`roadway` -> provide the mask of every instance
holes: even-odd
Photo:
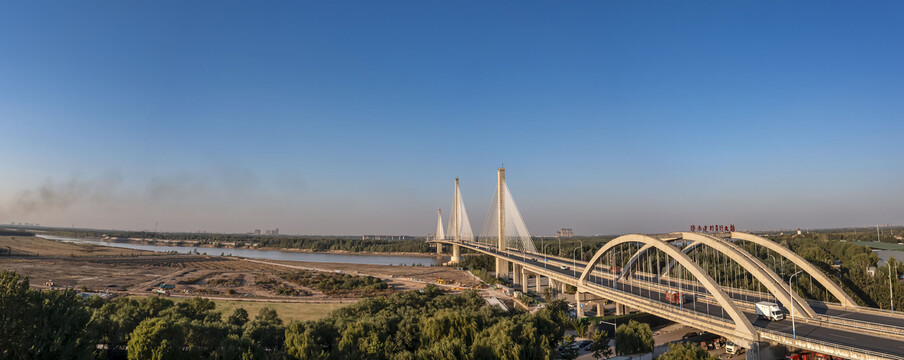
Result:
[[[867,307],[859,307],[855,309],[845,308],[839,304],[827,303],[809,303],[816,313],[831,318],[845,319],[872,324],[890,327],[892,328],[886,330],[904,335],[904,314],[891,312]],[[729,297],[739,302],[746,303],[750,306],[759,301],[766,301],[780,303],[787,310],[787,304],[783,304],[770,294],[727,287],[722,287]],[[548,257],[550,264],[561,265],[566,265],[573,271],[579,276],[588,263],[553,257]],[[689,289],[700,294],[708,293],[702,286],[683,282],[679,285],[685,289]],[[675,289],[679,288],[678,282],[673,280],[661,280],[647,280],[663,286],[668,286]],[[593,274],[595,278],[601,274],[612,276],[604,267],[597,266]],[[520,258],[524,257],[510,252],[511,256]],[[484,251],[492,251],[493,248],[484,247]],[[537,258],[545,255],[537,254],[533,256]],[[577,267],[577,269],[570,268]]]
[[[842,329],[795,321],[797,337],[805,337],[848,347],[892,355],[904,354],[904,342],[883,337],[859,332],[854,329]],[[649,285],[639,281],[619,281],[615,283],[616,291],[640,297],[646,300],[672,306],[678,311],[690,316],[697,316],[704,314],[730,322],[731,320],[718,304],[705,301],[697,301],[693,299],[681,305],[671,304],[666,300],[665,291]],[[511,252],[499,253],[494,248],[472,243],[457,243],[460,245],[492,255],[523,263],[530,267],[558,273],[565,278],[574,278],[572,285],[577,285],[577,280],[587,263],[575,261],[571,263],[560,259],[547,258],[547,261],[541,261],[543,255],[528,255]],[[773,321],[759,319],[749,308],[741,309],[756,329],[763,329],[781,333],[791,337],[793,333],[791,320]],[[835,309],[825,308],[826,315],[857,316],[852,319],[870,319],[883,324],[893,319],[898,324],[897,318],[881,318],[869,313],[857,313]],[[611,289],[613,280],[598,273],[588,279],[591,284]],[[569,268],[561,269],[562,264]],[[571,269],[577,264],[578,269]]]

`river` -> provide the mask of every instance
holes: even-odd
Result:
[[[427,266],[441,264],[443,257],[429,256],[342,254],[330,253],[314,253],[272,250],[244,249],[170,246],[132,243],[128,242],[111,242],[80,238],[74,238],[40,234],[37,237],[58,241],[106,246],[158,252],[173,252],[187,254],[196,252],[213,256],[226,255],[257,259],[299,261],[331,263],[343,263],[377,265],[416,265]]]

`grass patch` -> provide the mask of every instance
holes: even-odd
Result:
[[[221,312],[224,318],[228,317],[237,308],[242,307],[249,313],[249,317],[253,319],[259,312],[261,308],[268,307],[274,308],[281,319],[287,324],[293,321],[301,321],[316,320],[324,318],[332,311],[351,304],[349,303],[293,303],[271,302],[246,301],[238,300],[212,300],[216,305],[216,310]],[[186,301],[190,298],[169,297],[169,299],[175,302],[181,302]]]

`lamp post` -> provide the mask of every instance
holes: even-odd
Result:
[[[545,244],[544,247],[544,268],[547,268],[548,260],[548,254],[546,248],[548,246],[552,244]]]
[[[796,341],[796,327],[794,319],[794,299],[793,297],[791,279],[804,270],[800,270],[795,273],[789,277],[789,295],[791,299],[791,309],[790,313],[792,322],[792,327],[793,337]]]
[[[617,318],[613,319],[616,322],[609,322],[600,320],[599,323],[603,323],[605,324],[612,325],[613,327],[613,331],[612,335],[613,339],[613,352],[617,357],[616,344],[616,337],[615,333],[617,330]],[[616,306],[618,306],[617,303]]]
[[[573,277],[576,278],[576,253],[578,249],[579,251],[580,249],[581,253],[582,256],[583,252],[582,246],[583,248],[582,240],[579,240],[580,244],[580,248],[578,248],[574,249],[573,254],[573,268],[572,266],[573,272]],[[583,262],[583,257],[582,260]]]
[[[892,269],[893,265],[891,261],[891,257],[887,263],[889,268],[888,270],[889,272],[889,277],[890,299],[890,307],[891,311],[894,311],[894,303],[893,292],[892,273]],[[894,267],[895,273],[896,271],[896,265],[895,263]]]
[[[576,256],[578,250],[580,250],[576,248],[573,252],[573,265],[572,269],[573,271],[573,277],[576,278]]]

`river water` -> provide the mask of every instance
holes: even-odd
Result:
[[[110,242],[90,239],[76,238],[40,234],[36,236],[46,239],[65,242],[78,243],[160,252],[174,252],[184,254],[196,252],[216,256],[221,254],[256,259],[299,261],[333,263],[342,263],[380,265],[417,265],[428,266],[442,263],[443,257],[427,256],[378,255],[337,254],[333,253],[312,253],[272,250],[244,249],[177,246],[142,244],[123,242]]]

